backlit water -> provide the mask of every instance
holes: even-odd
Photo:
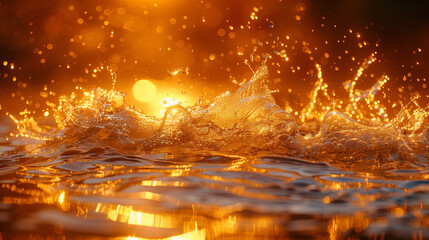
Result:
[[[0,181],[1,191],[0,230],[4,239],[75,239],[96,239],[100,238],[125,239],[167,238],[172,239],[247,239],[292,238],[339,239],[347,238],[420,239],[429,237],[429,190],[427,149],[428,133],[426,112],[421,108],[406,116],[399,115],[387,125],[367,124],[357,122],[339,111],[327,112],[317,132],[308,132],[275,104],[266,86],[260,80],[267,77],[262,66],[251,80],[234,93],[225,93],[208,106],[197,105],[191,108],[173,106],[167,109],[163,119],[148,116],[125,105],[119,92],[100,89],[84,95],[81,100],[70,100],[52,111],[58,124],[49,128],[30,119],[16,120],[20,133],[2,140],[0,148]],[[410,123],[411,119],[418,119],[406,134],[400,126],[405,121]]]
[[[84,142],[39,151],[37,143],[25,140],[13,140],[1,144],[1,190],[0,229],[3,239],[40,239],[48,236],[52,239],[98,239],[102,237],[117,239],[161,238],[180,239],[211,239],[216,238],[237,239],[296,238],[336,239],[349,237],[368,238],[427,238],[429,233],[429,190],[428,169],[426,161],[414,162],[395,159],[379,160],[371,158],[353,162],[336,162],[329,159],[310,161],[292,157],[263,155],[246,157],[216,153],[188,151],[181,149],[160,149],[151,154],[121,153],[112,148]],[[28,154],[29,147],[40,153]]]
[[[0,2],[0,240],[53,239],[110,239],[114,240],[173,239],[429,239],[429,112],[427,84],[427,13],[416,4],[394,1],[316,1],[306,0],[252,1],[132,0],[42,1],[16,0]]]

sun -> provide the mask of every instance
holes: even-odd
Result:
[[[156,87],[151,81],[147,80],[140,80],[136,82],[133,87],[133,94],[135,98],[139,101],[144,102],[148,102],[152,100],[155,96],[157,92],[157,88]]]

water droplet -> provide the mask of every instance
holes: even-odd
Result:
[[[270,28],[274,28],[274,22],[273,21],[269,21],[269,26]]]
[[[177,74],[181,74],[188,75],[189,73],[189,68],[187,67],[182,67],[184,68],[179,68],[171,70],[167,70],[167,74],[171,77],[175,77]]]

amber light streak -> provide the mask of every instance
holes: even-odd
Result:
[[[162,240],[199,240],[206,239],[206,230],[204,229],[199,229],[201,230],[196,229],[193,231],[187,232],[182,234],[166,238],[162,238]],[[147,238],[131,237],[127,237],[122,240],[148,240]]]
[[[99,203],[94,211],[106,214],[108,219],[114,221],[118,222],[122,222],[134,225],[139,225],[152,227],[167,228],[175,228],[183,224],[178,217],[173,214],[165,213],[153,213],[134,210],[132,206],[124,206],[120,205],[114,206],[104,205]],[[206,235],[206,229],[202,229],[198,228],[198,222],[187,221],[184,225],[184,233],[166,238],[162,238],[166,240],[185,239],[205,239]],[[136,239],[141,240],[147,238],[131,237],[125,238],[126,239]],[[194,229],[191,227],[195,227]]]

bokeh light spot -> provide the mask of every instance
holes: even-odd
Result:
[[[133,94],[135,98],[139,101],[144,102],[148,102],[152,100],[155,96],[157,91],[156,87],[151,81],[147,80],[140,80],[136,82],[133,87]]]

